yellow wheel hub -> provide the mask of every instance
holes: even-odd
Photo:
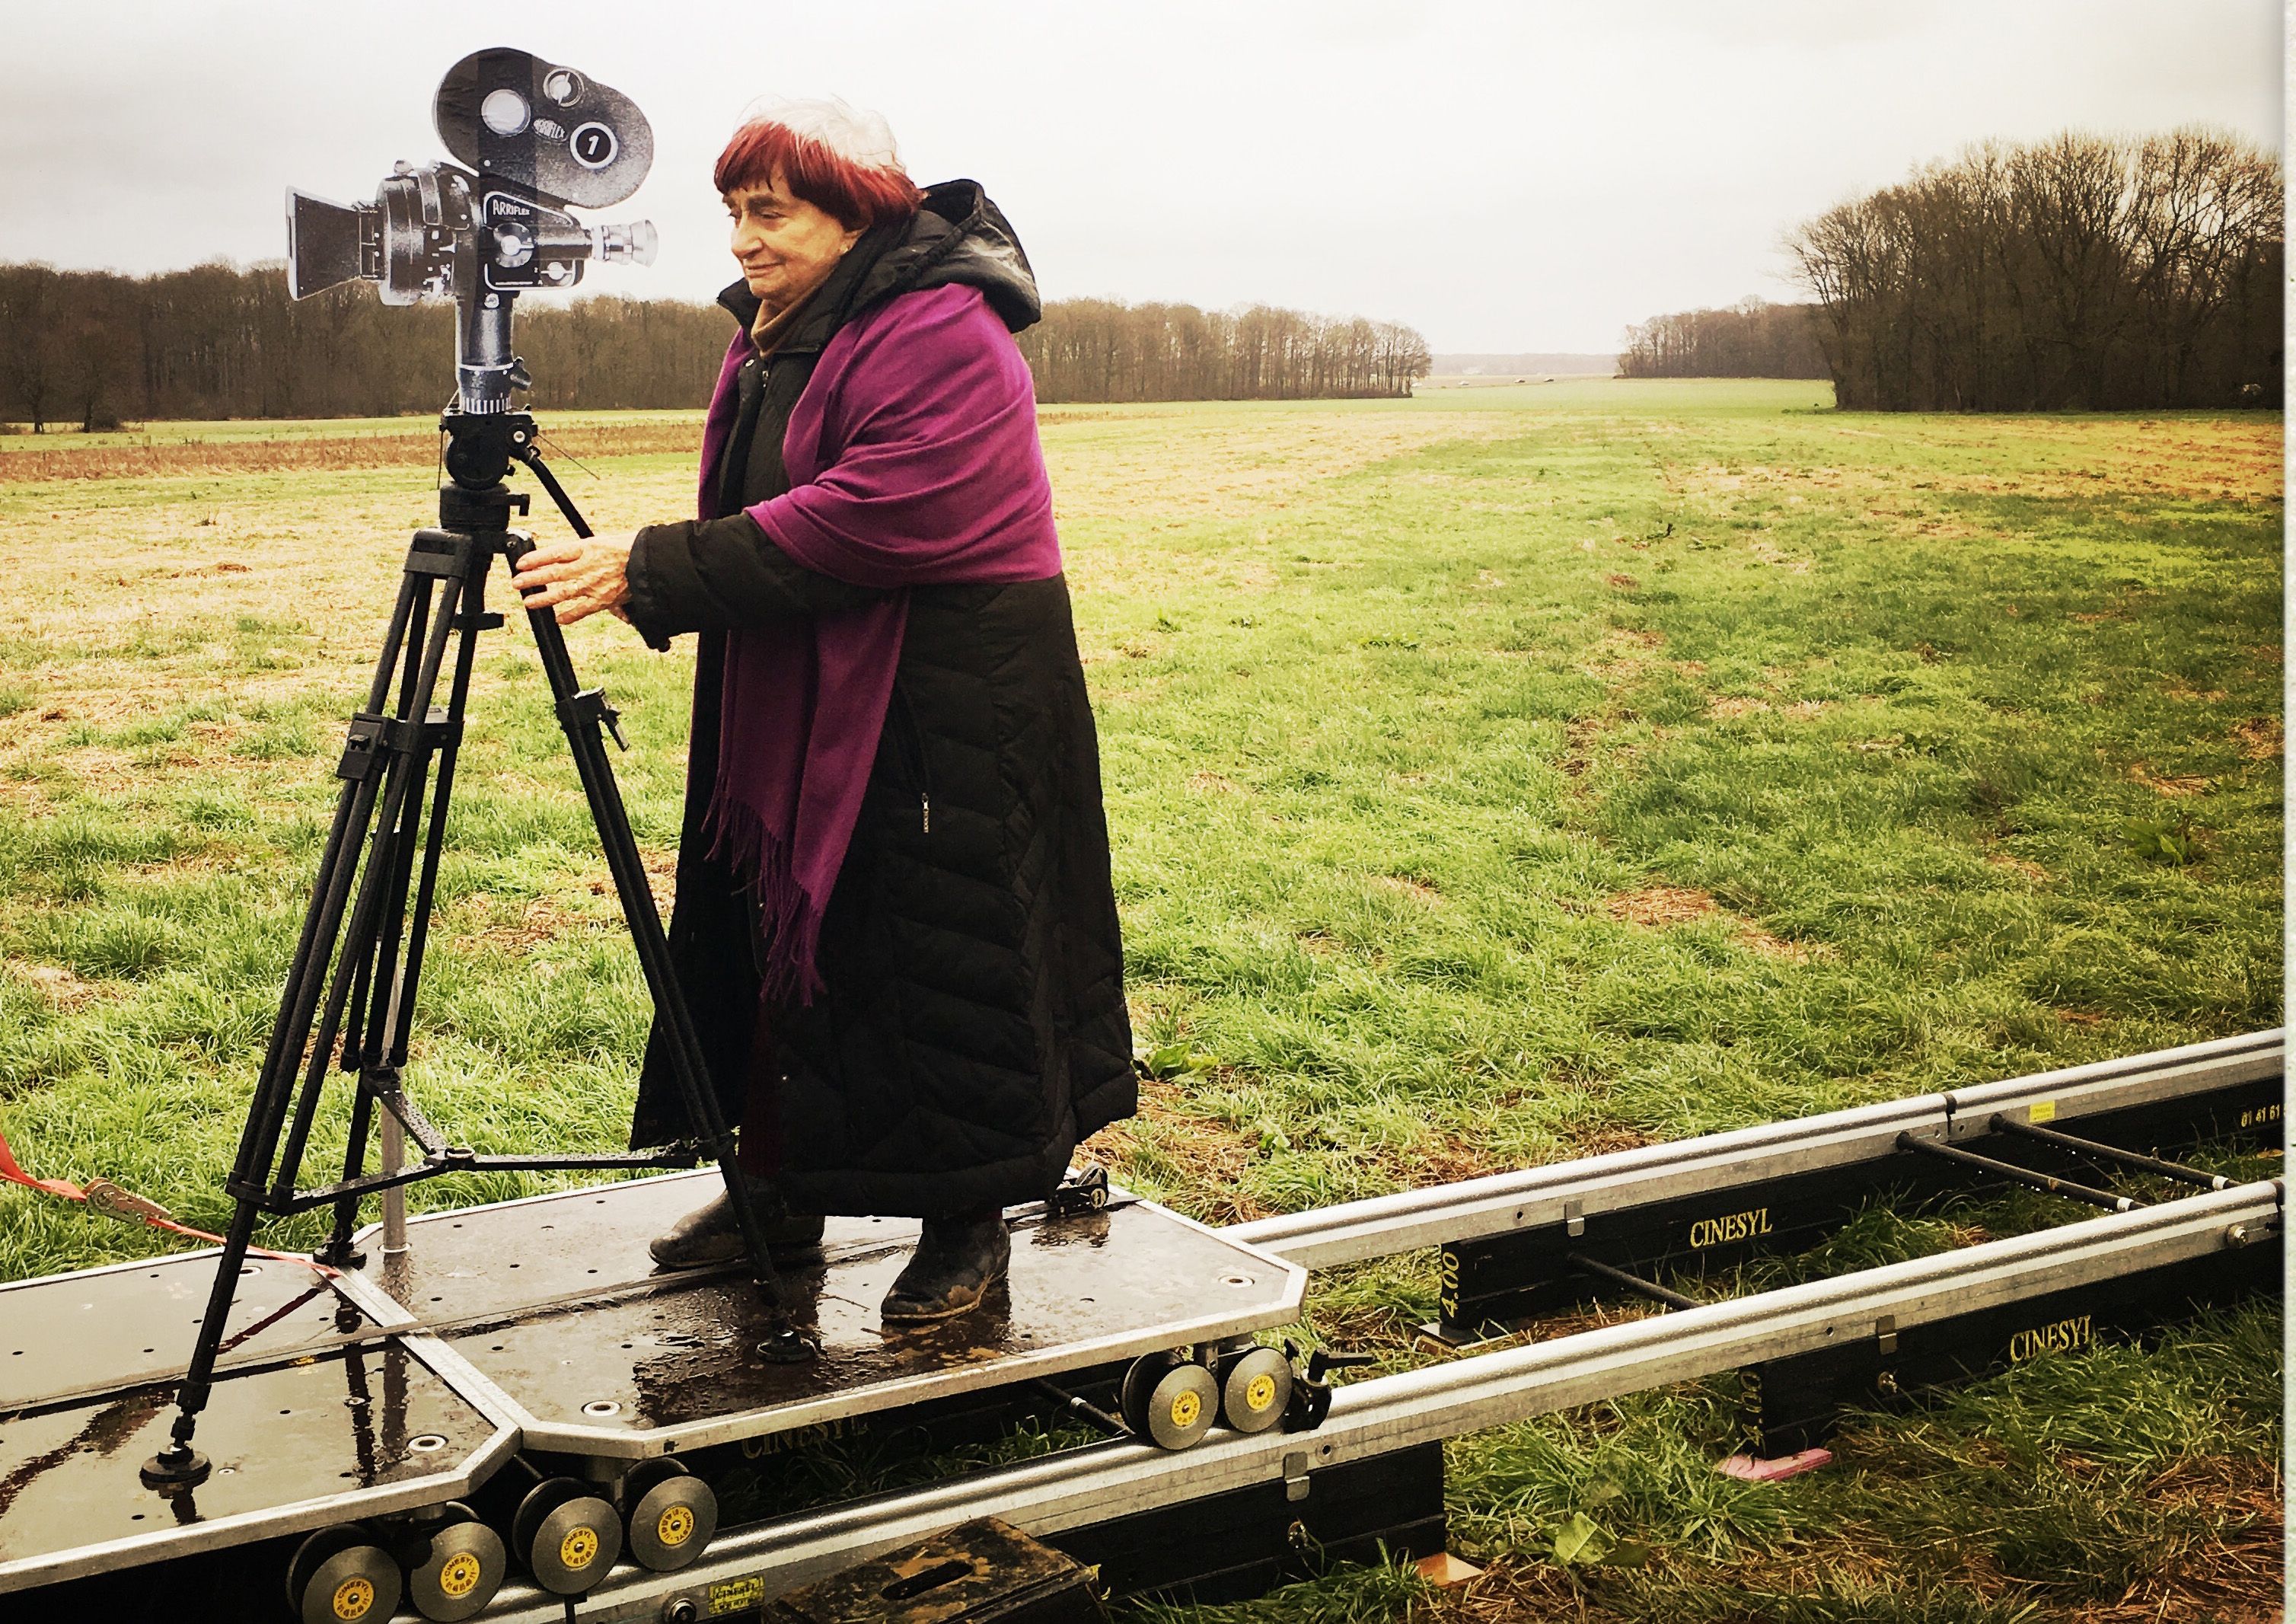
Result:
[[[474,1590],[482,1577],[483,1568],[479,1557],[464,1551],[451,1557],[440,1570],[437,1581],[440,1592],[450,1599],[461,1599]]]
[[[695,1524],[694,1513],[690,1507],[680,1505],[669,1507],[661,1515],[657,1523],[656,1533],[660,1544],[669,1547],[682,1546],[693,1534]]]
[[[559,1554],[562,1565],[570,1571],[579,1571],[591,1563],[598,1554],[600,1542],[597,1531],[585,1524],[568,1531],[562,1540]]]
[[[342,1581],[332,1593],[332,1604],[334,1616],[348,1624],[365,1619],[373,1607],[375,1600],[375,1587],[370,1580],[363,1577],[355,1576]]]

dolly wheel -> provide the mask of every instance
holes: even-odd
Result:
[[[1169,1364],[1152,1383],[1127,1379],[1128,1422],[1165,1449],[1177,1451],[1198,1444],[1214,1424],[1219,1401],[1219,1386],[1210,1369],[1192,1362]],[[1136,1365],[1134,1374],[1143,1374]]]
[[[584,1595],[603,1580],[621,1554],[621,1521],[611,1504],[580,1480],[561,1477],[546,1480],[527,1494],[513,1516],[511,1546],[541,1587],[558,1595]]]
[[[1177,1361],[1177,1355],[1155,1354],[1136,1358],[1128,1368],[1119,1387],[1118,1413],[1135,1435],[1145,1435],[1148,1431],[1148,1399],[1155,1385]]]
[[[381,1624],[397,1611],[402,1594],[401,1570],[371,1529],[354,1523],[319,1530],[303,1542],[291,1562],[286,1581],[289,1606],[304,1624]]]
[[[472,1618],[486,1608],[504,1581],[509,1562],[503,1538],[459,1502],[446,1508],[445,1518],[417,1535],[406,1554],[408,1599],[421,1616],[438,1624],[454,1624]]]
[[[627,1550],[638,1563],[653,1571],[672,1571],[687,1566],[700,1555],[716,1532],[718,1515],[717,1497],[709,1484],[676,1461],[662,1459],[646,1463],[632,1471],[623,1482],[622,1497],[627,1511]]]
[[[1293,1371],[1281,1350],[1259,1346],[1225,1362],[1221,1373],[1220,1416],[1226,1425],[1243,1433],[1258,1433],[1275,1425],[1283,1417],[1291,1395]]]

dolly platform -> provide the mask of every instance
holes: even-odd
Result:
[[[580,1595],[627,1549],[643,1565],[672,1569],[708,1542],[715,1504],[675,1456],[1131,1362],[1123,1407],[1132,1428],[1167,1448],[1187,1448],[1220,1423],[1254,1431],[1283,1421],[1293,1384],[1284,1355],[1252,1346],[1250,1333],[1297,1319],[1306,1270],[1117,1190],[1083,1210],[1016,1212],[1010,1275],[978,1311],[937,1326],[885,1328],[876,1307],[911,1251],[917,1226],[900,1219],[830,1219],[820,1261],[783,1270],[787,1297],[822,1356],[800,1366],[760,1359],[758,1294],[738,1268],[667,1273],[647,1257],[646,1240],[712,1193],[715,1171],[671,1175],[421,1217],[407,1224],[408,1248],[388,1253],[370,1230],[363,1265],[333,1275],[291,1259],[258,1259],[244,1269],[205,1432],[217,1470],[196,1488],[147,1489],[136,1465],[165,1437],[172,1392],[205,1306],[212,1252],[0,1286],[0,1593],[245,1542],[397,1516],[433,1523],[414,1559],[384,1551],[388,1535],[318,1536],[291,1574],[290,1591],[344,1619],[388,1617],[401,1573],[425,1617],[472,1617],[506,1571],[500,1540],[461,1504],[510,1464],[524,1474],[509,1548],[554,1590]]]
[[[1079,1215],[1015,1217],[1011,1273],[978,1311],[942,1324],[894,1330],[881,1325],[876,1307],[909,1256],[918,1231],[913,1220],[830,1219],[821,1263],[783,1268],[799,1328],[819,1341],[820,1357],[797,1366],[756,1359],[758,1292],[738,1267],[668,1275],[652,1265],[644,1243],[710,1193],[716,1174],[701,1171],[434,1216],[409,1222],[409,1251],[395,1258],[375,1254],[347,1287],[381,1314],[396,1306],[473,1369],[533,1449],[629,1460],[774,1434],[1189,1346],[1221,1342],[1297,1318],[1306,1272],[1150,1203],[1124,1197]]]

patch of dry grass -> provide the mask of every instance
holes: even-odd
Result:
[[[1606,898],[1605,907],[1613,918],[1642,928],[1660,928],[1700,921],[1712,915],[1718,907],[1714,898],[1701,890],[1655,883]]]
[[[440,439],[434,427],[404,431],[264,438],[183,439],[14,450],[0,457],[0,485],[83,480],[142,480],[204,474],[279,474],[437,465]],[[548,430],[545,455],[569,460],[660,455],[695,455],[700,445],[699,413],[687,421],[576,424]]]
[[[2152,770],[2145,761],[2139,760],[2129,766],[2128,775],[2131,780],[2166,797],[2179,799],[2194,797],[2205,793],[2212,785],[2213,780],[2203,775],[2160,774]]]
[[[2268,760],[2282,754],[2284,745],[2284,726],[2280,718],[2272,716],[2245,718],[2232,728],[2232,735],[2241,747],[2243,754],[2251,760]]]

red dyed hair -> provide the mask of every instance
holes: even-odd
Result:
[[[790,193],[826,211],[850,231],[914,215],[924,197],[898,162],[869,163],[845,155],[819,137],[800,132],[780,119],[767,117],[750,119],[734,132],[717,160],[712,179],[722,196],[739,188],[767,185],[779,171]]]

